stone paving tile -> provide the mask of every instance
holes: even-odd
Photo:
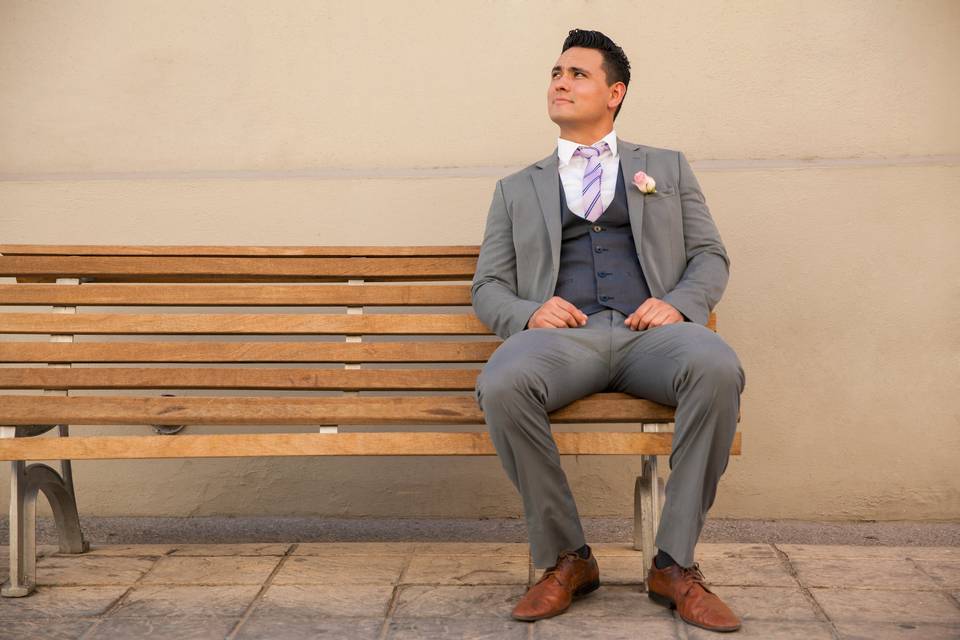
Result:
[[[254,609],[253,615],[269,618],[296,616],[308,617],[317,616],[352,617],[368,618],[385,616],[393,593],[393,586],[388,584],[382,585],[280,585],[272,584]]]
[[[841,622],[836,625],[842,640],[955,640],[960,637],[960,625],[946,625],[922,623],[849,623]]]
[[[739,630],[731,636],[737,639],[746,638],[755,638],[765,640],[832,640],[833,635],[829,624],[824,622],[770,621],[755,621],[753,622],[744,622]],[[717,640],[718,636],[726,637],[731,635],[706,630],[682,622],[688,640]]]
[[[238,621],[233,618],[186,616],[168,617],[160,618],[153,617],[143,618],[109,618],[102,621],[89,636],[89,640],[222,640]]]
[[[234,556],[212,557],[180,557],[166,556],[156,561],[156,566],[143,580],[144,584],[216,585],[235,584],[262,584],[281,559],[274,557],[244,557]]]
[[[915,560],[916,564],[938,584],[941,588],[954,589],[960,588],[960,561]]]
[[[418,640],[438,638],[455,638],[461,640],[527,640],[530,625],[512,620],[477,618],[468,619],[430,618],[405,618],[407,619],[391,620],[387,631],[386,640]]]
[[[419,617],[436,618],[502,618],[509,619],[512,609],[516,602],[525,592],[526,588],[520,585],[512,586],[412,586],[400,586],[393,615],[397,618]]]
[[[41,585],[62,586],[127,585],[134,583],[152,567],[157,560],[151,558],[99,557],[91,557],[76,555],[56,556],[39,559],[37,563],[37,583]]]
[[[867,559],[853,558],[836,558],[827,560],[821,559],[792,559],[791,563],[797,571],[799,578],[804,585],[811,587],[841,587],[904,590],[906,589],[929,590],[940,588],[937,583],[917,568],[911,560],[876,558]]]
[[[140,585],[129,593],[119,608],[112,612],[110,616],[130,617],[173,616],[218,616],[239,618],[257,595],[260,589],[259,585],[197,586]]]
[[[571,618],[568,613],[562,616],[537,622],[534,629],[534,638],[545,640],[626,640],[673,640],[678,639],[676,622],[671,618],[664,619],[656,618],[627,618],[607,617],[602,619],[580,618]]]
[[[32,619],[54,617],[90,617],[102,614],[127,591],[127,587],[112,586],[90,587],[46,587],[40,586],[32,595],[21,598],[0,598],[0,619],[8,619],[17,618]]]
[[[397,556],[297,556],[288,558],[273,580],[273,584],[310,584],[331,585],[354,584],[395,584],[406,561],[405,557]]]
[[[717,586],[711,588],[738,616],[745,620],[768,620],[821,621],[812,603],[806,598],[798,587],[751,587]]]
[[[960,547],[913,547],[834,545],[814,545],[778,544],[777,547],[791,558],[798,557],[839,558],[907,558],[930,560],[960,560]]]
[[[515,556],[436,556],[414,556],[402,579],[403,584],[446,584],[469,585],[500,584],[527,584],[529,580],[529,564],[527,558]]]
[[[82,555],[84,556],[130,557],[158,557],[166,555],[177,547],[173,545],[135,544],[131,545],[91,545],[91,549]],[[68,557],[74,554],[60,554],[58,550],[54,555]]]
[[[928,622],[947,624],[960,624],[960,608],[943,593],[926,591],[896,591],[857,589],[846,590],[814,588],[810,590],[829,618],[836,622],[843,621],[911,623]]]
[[[337,542],[329,542],[325,543],[299,543],[291,555],[297,556],[302,555],[409,555],[414,551],[416,543],[410,542],[358,542],[354,543],[350,542],[341,543]]]
[[[30,620],[26,619],[20,620],[4,620],[0,626],[0,639],[58,640],[77,640],[96,622],[96,618],[82,619],[56,619],[48,617]]]
[[[698,561],[708,585],[753,586],[796,586],[796,581],[778,557],[745,557],[707,556]]]
[[[176,545],[171,555],[177,556],[284,556],[292,545],[287,543],[275,543],[265,544],[250,543],[246,544],[202,544]]]
[[[279,617],[258,617],[252,616],[241,627],[235,640],[285,640],[327,638],[334,640],[374,640],[378,638],[383,625],[383,618],[371,619],[320,617],[313,618],[293,617],[289,618]]]
[[[598,554],[596,556],[600,571],[600,579],[602,584],[619,584],[640,585],[644,584],[646,576],[642,557],[636,556],[617,555],[611,556]]]
[[[417,555],[484,555],[507,556],[529,556],[529,545],[525,543],[488,543],[458,542],[442,543],[433,542],[429,543],[416,543],[414,551]]]
[[[771,558],[778,557],[774,548],[770,544],[748,543],[699,543],[695,549],[695,557],[698,561],[701,557],[760,557]]]
[[[602,586],[597,590],[588,595],[575,599],[565,615],[571,618],[578,618],[582,617],[591,618],[605,617],[616,618],[651,618],[674,619],[671,610],[650,600],[646,593],[634,586],[615,586]]]

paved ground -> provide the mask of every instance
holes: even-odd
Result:
[[[38,592],[24,599],[0,599],[0,638],[151,638],[201,639],[210,638],[365,638],[376,639],[455,638],[588,640],[629,638],[693,640],[703,638],[825,639],[960,638],[960,546],[900,547],[733,543],[703,543],[697,556],[708,581],[745,620],[737,634],[714,634],[684,624],[672,612],[649,601],[642,589],[643,568],[638,553],[624,543],[594,544],[601,567],[602,589],[576,602],[565,615],[531,625],[509,619],[510,607],[535,578],[525,543],[357,542],[303,543],[98,545],[82,556],[60,556],[52,546],[41,549]]]
[[[358,518],[266,516],[112,517],[81,515],[81,522],[86,540],[111,544],[161,544],[267,542],[387,542],[391,541],[526,542],[527,535],[523,518]],[[717,542],[908,546],[960,546],[960,522],[872,521],[819,521],[722,519],[708,518],[700,538],[701,542]],[[633,517],[583,517],[582,521],[588,542],[615,542],[632,540]],[[39,542],[53,544],[58,540],[52,517],[37,517]],[[0,540],[8,539],[7,519],[4,514],[0,519]]]

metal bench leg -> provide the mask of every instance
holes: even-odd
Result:
[[[642,475],[637,477],[635,485],[634,516],[634,549],[642,550],[643,566],[645,571],[649,568],[656,551],[655,540],[658,527],[662,500],[662,489],[657,472],[657,456],[642,456]]]
[[[10,576],[0,589],[0,595],[7,597],[22,597],[28,595],[34,590],[36,582],[36,503],[38,494],[42,491],[51,505],[59,538],[59,550],[63,553],[83,553],[90,548],[83,538],[73,491],[70,462],[62,460],[63,476],[47,465],[38,463],[27,465],[25,461],[12,461],[10,482],[11,490],[9,528]]]
[[[0,595],[7,597],[22,597],[28,595],[34,590],[36,579],[35,508],[35,493],[33,501],[27,499],[27,483],[26,462],[14,460],[11,464],[10,488],[9,541],[9,576],[0,589]]]

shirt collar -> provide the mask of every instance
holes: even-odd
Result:
[[[581,144],[558,137],[557,143],[559,166],[562,167],[569,164],[575,151]],[[605,137],[589,146],[596,146],[599,142],[606,141],[614,158],[618,158],[617,141],[615,130],[611,130]]]

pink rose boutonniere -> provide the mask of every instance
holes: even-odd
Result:
[[[641,171],[639,171],[634,175],[633,180],[634,184],[644,193],[656,193],[656,184],[653,178]]]

